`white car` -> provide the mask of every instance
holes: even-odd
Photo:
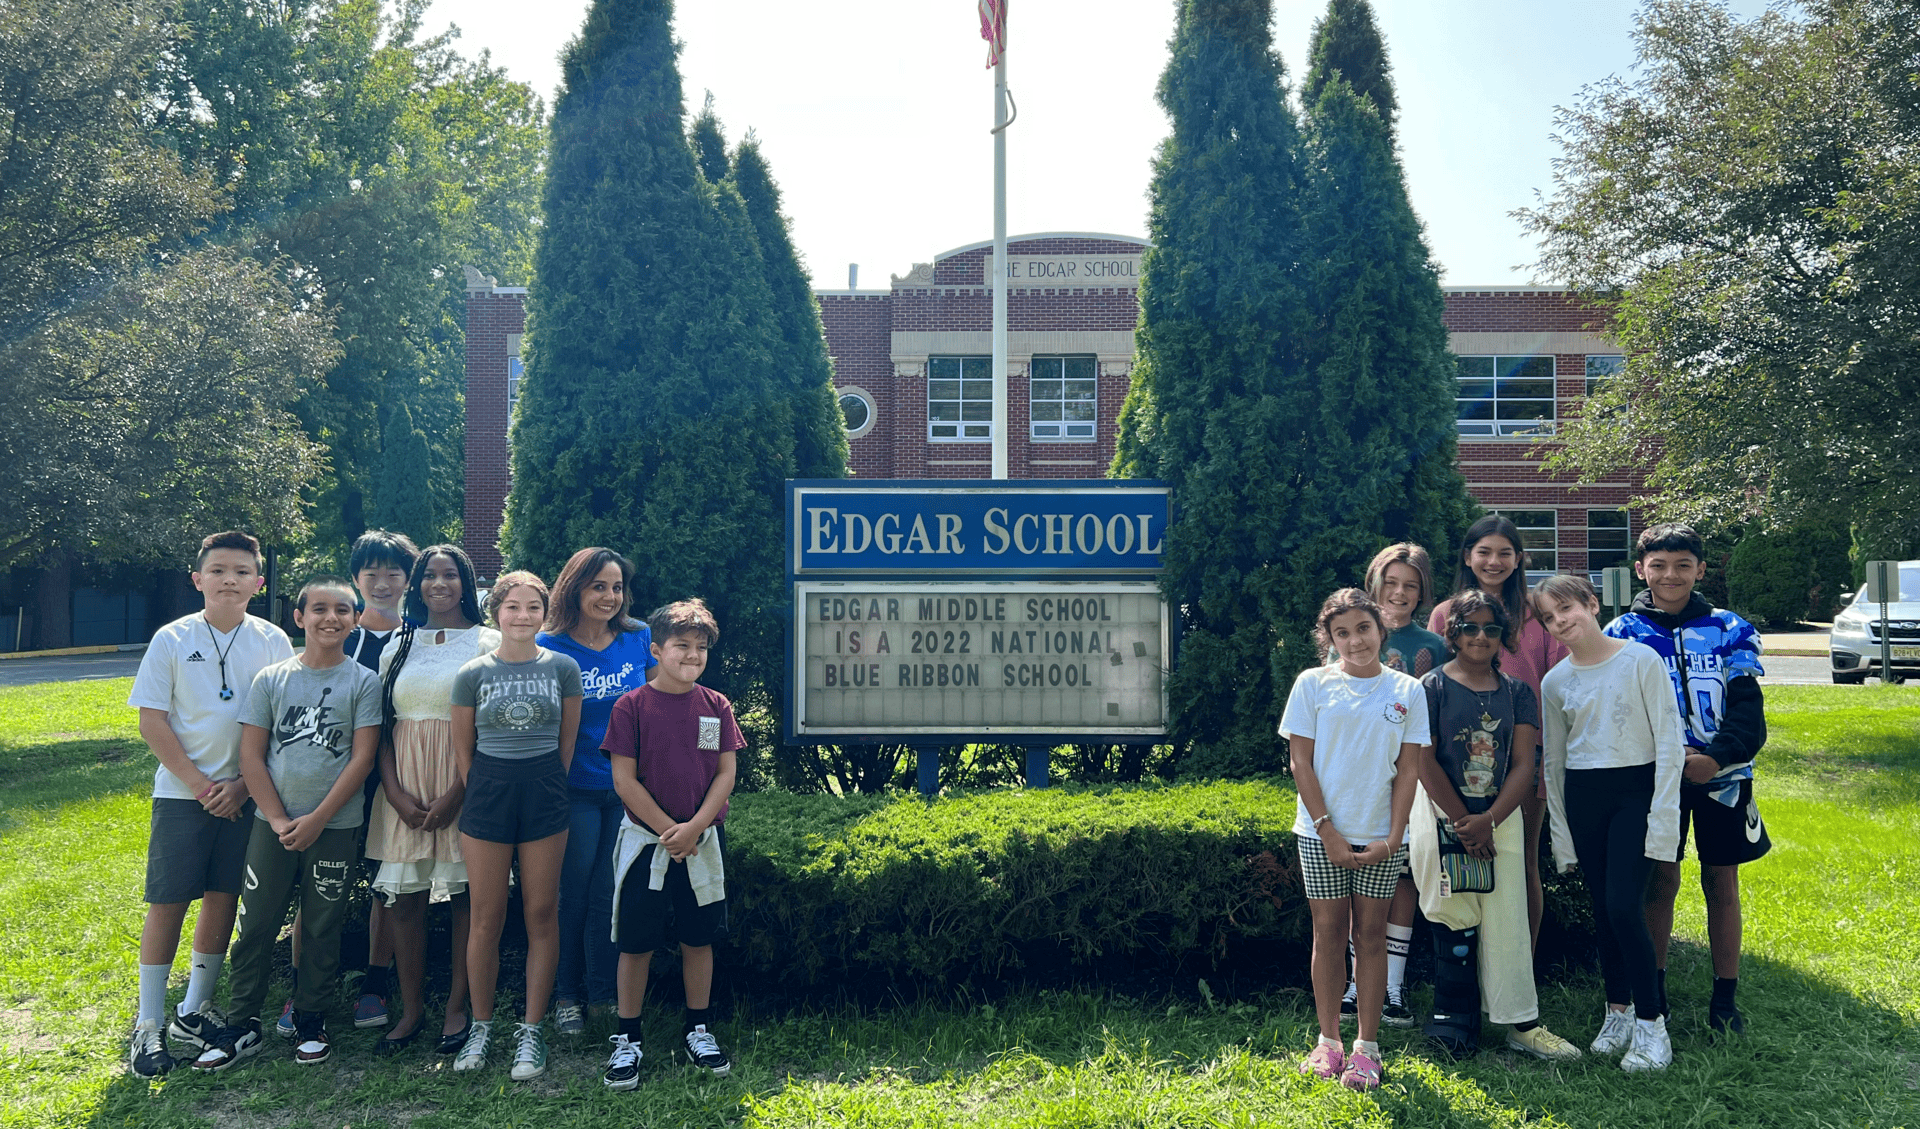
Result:
[[[1830,635],[1830,662],[1833,682],[1857,684],[1878,671],[1882,654],[1880,604],[1867,602],[1865,589],[1854,595],[1835,618]],[[1892,681],[1899,682],[1910,676],[1920,676],[1920,560],[1899,562],[1900,600],[1887,605],[1887,627],[1890,633]]]

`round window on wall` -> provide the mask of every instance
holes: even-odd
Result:
[[[843,415],[843,422],[849,439],[857,438],[866,434],[871,430],[877,415],[873,397],[863,389],[855,387],[844,387],[839,389],[838,402]]]

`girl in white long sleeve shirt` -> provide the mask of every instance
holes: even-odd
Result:
[[[1562,872],[1580,864],[1593,903],[1608,1010],[1592,1048],[1597,1053],[1626,1052],[1621,1065],[1629,1071],[1662,1069],[1671,1061],[1671,1048],[1659,995],[1652,942],[1644,915],[1644,892],[1654,861],[1674,858],[1678,847],[1679,789],[1685,756],[1684,735],[1663,660],[1646,645],[1607,638],[1599,629],[1597,595],[1583,576],[1557,575],[1539,584],[1531,598],[1544,626],[1571,651],[1542,681],[1544,766],[1554,854]]]

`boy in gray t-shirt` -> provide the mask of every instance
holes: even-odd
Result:
[[[265,1000],[273,944],[295,888],[300,892],[300,942],[294,994],[295,1060],[304,1063],[324,1062],[330,1052],[323,1011],[337,971],[348,878],[357,853],[356,830],[363,819],[360,788],[372,765],[381,725],[381,690],[377,675],[345,656],[343,643],[358,621],[353,589],[343,578],[321,576],[301,588],[295,620],[307,632],[305,653],[262,670],[255,678],[242,714],[241,770],[257,805],[232,953],[231,1021],[193,1064],[196,1070],[222,1070],[260,1050],[260,1013]]]

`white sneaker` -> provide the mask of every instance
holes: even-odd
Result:
[[[480,1069],[485,1066],[490,1037],[491,1021],[483,1021],[475,1019],[471,1021],[469,1033],[452,1066],[455,1071],[468,1071]]]
[[[1663,1070],[1672,1062],[1672,1047],[1666,1024],[1666,1016],[1661,1016],[1651,1020],[1635,1020],[1631,1047],[1622,1059],[1622,1068],[1629,1072]]]
[[[1616,1054],[1628,1049],[1632,1042],[1636,1013],[1633,1005],[1629,1004],[1624,1011],[1616,1011],[1610,1008],[1606,1011],[1602,1028],[1591,1044],[1589,1049],[1596,1054]]]
[[[516,1027],[516,1052],[510,1076],[517,1081],[529,1080],[545,1072],[547,1065],[547,1050],[540,1026],[521,1022]]]

